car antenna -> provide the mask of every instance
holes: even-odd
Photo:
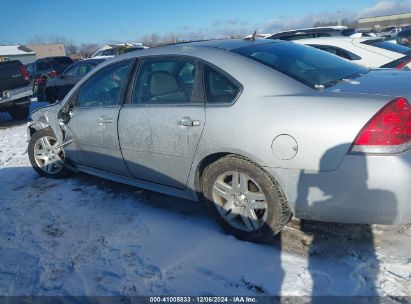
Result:
[[[251,38],[252,41],[255,41],[256,40],[257,32],[256,30],[255,30]]]

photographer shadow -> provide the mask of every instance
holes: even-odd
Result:
[[[300,223],[300,229],[308,236],[312,238],[309,248],[308,259],[308,270],[312,283],[312,303],[326,303],[330,300],[320,296],[332,296],[336,295],[372,297],[372,303],[378,303],[378,284],[377,280],[380,267],[371,225],[367,224],[354,224],[374,222],[374,218],[379,218],[379,224],[392,224],[397,217],[397,203],[395,195],[389,191],[368,188],[369,174],[367,163],[367,158],[363,155],[355,155],[349,156],[349,166],[343,161],[337,170],[325,172],[336,155],[343,149],[347,149],[347,145],[340,145],[329,150],[324,154],[320,162],[320,173],[301,172],[298,185],[298,194],[296,202],[297,217],[303,219]],[[329,271],[319,268],[318,259],[329,257],[334,254],[341,255],[342,258],[356,258],[353,268],[349,270],[352,281],[346,286],[333,286],[333,273],[339,265],[335,265]],[[325,219],[330,223],[310,221],[314,219]],[[346,220],[346,224],[337,224],[342,218]],[[330,242],[334,245],[330,249]]]

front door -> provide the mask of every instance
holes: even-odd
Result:
[[[119,119],[119,138],[124,159],[129,170],[134,177],[143,180],[178,188],[185,188],[193,160],[205,122],[205,114],[204,99],[202,95],[201,81],[198,64],[194,61],[185,57],[167,58],[160,58],[154,59],[145,59],[141,61],[137,76],[135,77],[133,93],[129,103],[121,109]]]
[[[132,62],[130,61],[124,61],[107,66],[100,70],[79,88],[74,108],[71,111],[71,117],[66,126],[66,142],[73,141],[64,148],[69,159],[78,164],[124,175],[129,175],[122,156],[120,149],[117,131],[118,117],[122,101]]]

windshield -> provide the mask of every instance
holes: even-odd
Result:
[[[405,46],[399,45],[395,43],[387,41],[381,40],[368,40],[361,43],[368,45],[369,45],[387,50],[403,54],[407,54],[411,53],[411,48],[409,48]]]
[[[232,52],[242,55],[263,64],[295,79],[313,88],[319,88],[333,85],[337,81],[367,73],[368,69],[358,65],[349,62],[339,57],[311,47],[285,42],[274,42],[244,47],[232,50]]]

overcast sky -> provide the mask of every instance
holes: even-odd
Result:
[[[309,26],[318,21],[336,21],[339,15],[343,18],[355,19],[360,16],[370,16],[403,12],[411,12],[411,0],[389,0],[385,1],[371,0],[229,0],[153,0],[149,1],[127,0],[110,1],[100,0],[73,0],[67,1],[45,0],[38,1],[20,0],[3,0],[1,5],[3,14],[0,19],[0,43],[18,44],[27,42],[35,37],[49,38],[55,36],[64,36],[78,43],[120,41],[127,42],[136,41],[148,34],[155,33],[163,35],[172,32],[181,34],[183,38],[193,39],[197,36],[219,37],[233,33],[247,34],[255,30],[262,32],[273,32],[284,29]]]

